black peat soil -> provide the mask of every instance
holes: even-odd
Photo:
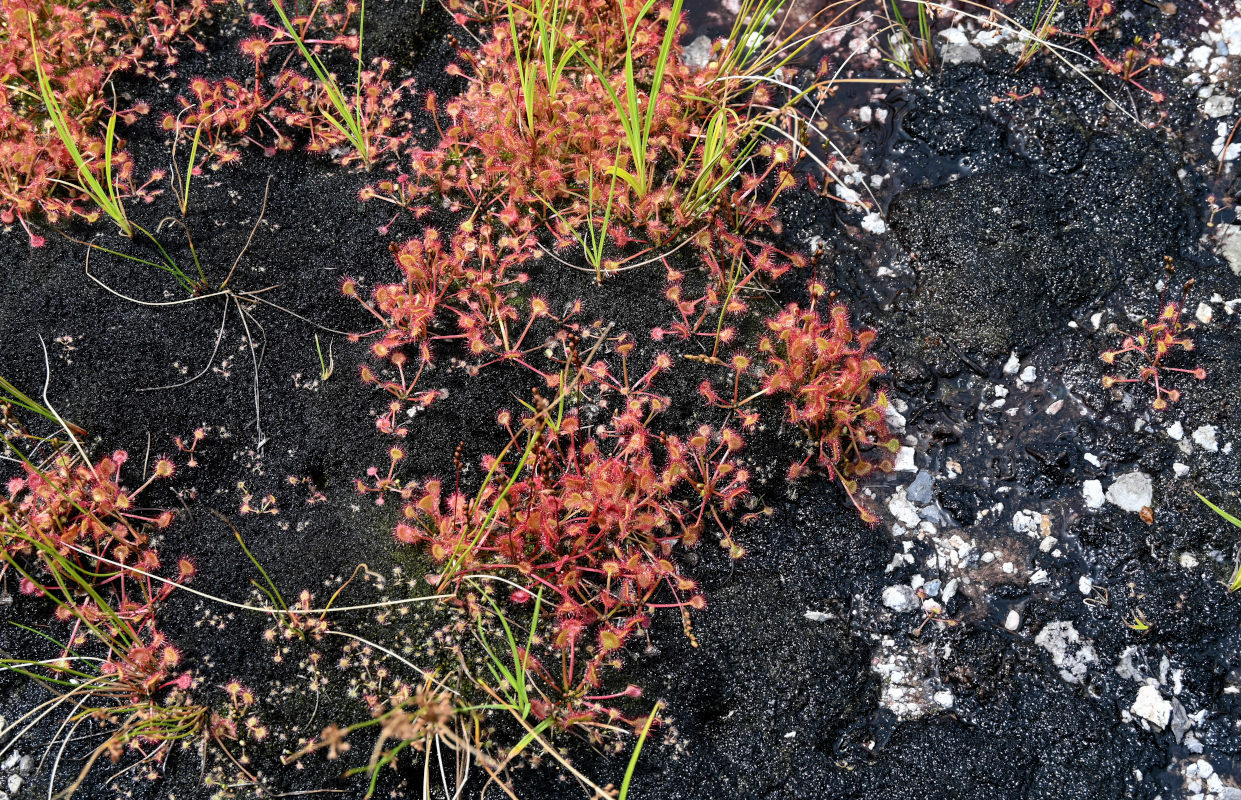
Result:
[[[1226,591],[1237,533],[1193,497],[1194,490],[1235,511],[1240,484],[1241,398],[1231,374],[1241,359],[1238,319],[1223,302],[1241,296],[1241,280],[1215,252],[1202,209],[1208,181],[1192,110],[1170,101],[1171,121],[1155,131],[1129,120],[1085,81],[1040,58],[1015,79],[1019,92],[1039,84],[1046,96],[996,105],[988,99],[1014,88],[1011,55],[985,50],[979,62],[946,66],[873,103],[888,113],[861,126],[859,166],[889,177],[884,237],[862,233],[857,210],[804,190],[782,201],[787,248],[823,248],[819,269],[863,325],[874,327],[917,467],[933,476],[938,530],[913,537],[895,529],[888,502],[915,474],[894,472],[869,490],[886,520],[868,528],[831,482],[767,483],[762,499],[777,511],[739,532],[748,556],[734,564],[714,545],[688,553],[686,572],[701,583],[710,605],[693,619],[694,647],[676,615],[656,618],[646,646],[636,645],[617,681],[645,687],[637,713],[663,698],[670,723],[643,751],[630,796],[650,800],[840,798],[1188,798],[1185,764],[1203,757],[1231,788],[1241,780],[1241,600]],[[193,586],[238,602],[255,602],[254,569],[213,509],[230,519],[288,597],[308,588],[322,602],[364,561],[380,578],[353,584],[354,603],[420,593],[418,558],[393,546],[394,506],[376,506],[352,488],[370,465],[386,469],[386,440],[374,431],[386,401],[357,380],[365,348],[270,306],[246,304],[246,323],[225,297],[157,308],[123,300],[85,275],[85,248],[49,231],[47,247],[31,251],[19,229],[0,237],[0,374],[37,394],[46,378],[41,336],[50,355],[48,397],[63,416],[86,428],[94,455],[125,448],[134,468],[204,426],[199,462],[142,494],[144,505],[181,510],[158,544],[166,560],[188,553],[201,568]],[[391,208],[355,199],[370,176],[295,152],[264,159],[258,152],[195,181],[188,226],[209,277],[226,275],[269,199],[233,282],[332,331],[367,331],[368,315],[338,290],[346,274],[372,286],[394,275],[388,244],[421,231],[403,216],[383,235]],[[239,753],[270,795],[328,789],[360,798],[366,786],[320,755],[283,768],[278,756],[327,724],[365,718],[355,674],[330,666],[314,677],[305,665],[311,649],[333,666],[346,640],[268,645],[263,618],[189,600],[160,607],[162,625],[200,675],[195,697],[222,707],[232,677],[255,689],[273,736]],[[1181,366],[1205,366],[1207,381],[1173,380],[1185,396],[1167,413],[1150,410],[1150,386],[1105,392],[1098,354],[1159,309],[1166,256],[1177,265],[1168,296],[1193,277],[1187,320],[1205,300],[1213,312]],[[449,475],[459,441],[473,460],[502,446],[494,416],[530,391],[529,374],[497,368],[472,381],[445,367],[426,380],[448,396],[409,421],[407,475]],[[368,3],[368,48],[393,58],[401,76],[446,96],[462,87],[444,75],[455,27],[436,2]],[[665,321],[661,274],[640,272],[595,288],[587,275],[534,274],[553,305],[584,297],[586,316],[634,333],[641,355],[653,352],[646,332]],[[202,33],[209,55],[186,54],[177,81],[123,85],[158,110],[127,134],[140,169],[164,165],[169,147],[156,122],[189,75],[247,74],[234,46],[246,22],[229,13]],[[77,797],[193,798],[255,795],[251,789],[204,785],[204,776],[229,774],[219,752],[178,749],[157,781],[101,763]],[[950,533],[978,545],[939,623],[884,607],[885,588],[934,577],[925,565]],[[893,647],[924,654],[931,683],[953,698],[933,713],[894,712],[877,665]],[[166,275],[95,253],[90,272],[117,292],[149,303],[185,297]],[[1083,505],[1083,483],[1139,471],[1153,479],[1153,522],[1108,503],[1096,509]],[[355,630],[419,650],[438,623],[420,612],[359,619]],[[1096,656],[1074,682],[1037,636],[1050,623],[1070,623]],[[661,387],[685,426],[718,422],[718,409],[701,408],[694,388],[702,377],[690,364]],[[581,788],[546,765],[516,770],[516,794],[529,800],[585,797]],[[564,741],[577,766],[603,783],[619,783],[627,759]],[[0,714],[11,720],[47,696],[13,676],[0,676]],[[1162,728],[1134,717],[1130,707],[1145,680],[1173,705],[1173,721]],[[1060,546],[1046,552],[1008,523],[1025,508],[1049,518]],[[421,764],[383,775],[380,796],[420,797]],[[763,443],[749,454],[756,471],[783,471],[788,456]],[[18,748],[38,761],[60,722],[35,728]],[[278,515],[239,516],[243,496],[276,496]],[[17,654],[39,642],[5,624],[0,652]],[[977,558],[991,546],[1016,553],[1012,576]],[[134,214],[151,227],[174,209],[168,195]],[[37,622],[15,597],[0,607],[0,621]],[[45,796],[47,763],[13,798]],[[333,377],[321,381],[315,333],[336,362]],[[103,224],[65,233],[118,245]],[[1038,377],[1014,384],[1012,360]],[[1210,426],[1216,450],[1191,442]],[[1128,625],[1138,613],[1151,624],[1143,634]],[[359,739],[352,754],[363,762],[370,743]],[[74,752],[74,775],[90,742]],[[257,375],[250,342],[261,345]]]

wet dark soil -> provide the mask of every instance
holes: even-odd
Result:
[[[932,531],[907,532],[889,499],[911,490],[912,470],[883,477],[870,488],[884,523],[865,526],[836,486],[820,477],[794,487],[768,480],[762,497],[776,512],[739,532],[748,556],[734,564],[713,545],[690,552],[686,566],[709,600],[687,638],[678,615],[656,617],[647,642],[633,646],[616,681],[646,687],[640,710],[664,699],[670,724],[642,753],[631,798],[1167,798],[1189,796],[1184,765],[1205,758],[1230,788],[1241,779],[1241,600],[1226,591],[1237,534],[1194,497],[1194,490],[1235,511],[1241,472],[1233,447],[1241,433],[1241,398],[1230,374],[1241,358],[1237,318],[1223,302],[1241,296],[1241,281],[1214,252],[1202,209],[1211,170],[1186,137],[1134,124],[1089,85],[1044,60],[1019,74],[1046,94],[1014,104],[988,102],[1013,87],[1012,56],[988,51],[980,62],[949,66],[886,95],[863,168],[889,176],[885,238],[859,233],[858,210],[803,190],[782,202],[787,248],[824,247],[820,270],[863,323],[876,329],[916,467],[934,478]],[[287,595],[307,587],[323,600],[363,562],[384,578],[353,585],[355,603],[416,592],[417,559],[393,546],[393,507],[376,507],[353,492],[353,480],[387,461],[373,421],[385,402],[356,379],[364,348],[269,306],[248,305],[252,329],[223,297],[167,307],[137,306],[86,278],[84,247],[55,235],[38,251],[12,230],[0,238],[0,374],[29,389],[43,386],[42,335],[50,354],[49,398],[63,415],[88,429],[96,453],[125,448],[138,465],[202,425],[201,464],[147,490],[143,503],[182,511],[158,543],[166,558],[191,553],[201,568],[194,586],[237,602],[255,602],[254,569],[211,508],[231,518]],[[392,275],[388,242],[414,236],[419,226],[401,217],[384,236],[388,206],[355,202],[369,176],[294,152],[266,159],[256,153],[195,183],[189,226],[207,270],[226,275],[271,194],[233,283],[311,321],[337,331],[366,330],[368,316],[337,290],[345,274],[372,285]],[[259,691],[262,716],[278,734],[243,753],[272,794],[332,789],[359,798],[365,789],[337,763],[311,756],[297,769],[280,766],[279,755],[328,723],[365,717],[352,672],[329,668],[318,682],[305,668],[310,651],[336,664],[345,640],[288,644],[279,651],[262,641],[265,620],[195,600],[161,607],[161,623],[202,675],[196,696],[219,705],[232,677]],[[503,446],[492,420],[530,390],[528,374],[495,368],[477,382],[445,367],[428,379],[449,394],[410,422],[409,474],[449,475],[459,441],[476,457]],[[1184,397],[1167,412],[1153,412],[1150,385],[1104,391],[1102,352],[1188,279],[1195,279],[1186,319],[1205,301],[1213,313],[1178,366],[1205,366],[1209,379],[1172,378]],[[424,89],[460,90],[444,73],[452,24],[436,4],[395,3],[376,14],[372,40]],[[533,277],[554,303],[586,297],[586,314],[633,332],[646,356],[663,275],[638,273],[595,289],[588,276],[548,270]],[[203,784],[229,773],[220,755],[177,750],[159,780],[106,777],[120,768],[100,767],[78,793],[81,798],[249,796],[249,789]],[[91,273],[124,295],[153,303],[183,296],[165,276],[95,254]],[[1153,479],[1152,521],[1110,503],[1086,506],[1083,482],[1111,483],[1134,470]],[[419,648],[439,623],[421,610],[407,616],[363,614],[350,621],[364,636]],[[938,622],[885,606],[885,588],[961,580]],[[919,679],[952,699],[916,711],[891,701],[896,678],[880,669],[894,653],[913,654]],[[1072,681],[1039,637],[1067,622],[1096,655]],[[689,364],[660,389],[680,399],[672,412],[684,425],[718,421],[692,391],[703,375]],[[581,797],[582,791],[546,765],[516,770],[516,791],[521,798]],[[627,755],[604,755],[566,739],[576,765],[602,783],[619,781]],[[0,677],[0,714],[11,720],[46,696],[12,675]],[[1148,680],[1173,707],[1173,720],[1162,728],[1133,716],[1134,697]],[[152,118],[129,136],[139,165],[161,165],[168,149]],[[208,56],[186,56],[183,76],[245,69],[224,46]],[[384,794],[418,796],[421,764],[383,775]],[[1053,546],[1014,531],[1015,512],[1043,514]],[[938,555],[950,534],[975,544],[972,558],[950,567]],[[279,515],[239,516],[242,496],[276,495]],[[765,439],[749,454],[758,472],[788,459]],[[38,758],[57,730],[43,725],[18,748]],[[14,654],[39,642],[6,625],[0,647]],[[18,598],[0,609],[0,620],[38,621]],[[173,89],[132,83],[127,90],[169,105]],[[333,377],[321,380],[315,333],[336,362]],[[167,196],[136,214],[153,225],[173,206]],[[47,764],[14,797],[44,796]],[[226,17],[204,36],[233,42],[237,24]],[[203,378],[180,388],[138,391],[186,380],[213,362]],[[1211,426],[1214,451],[1193,438]],[[256,377],[250,342],[263,345]]]

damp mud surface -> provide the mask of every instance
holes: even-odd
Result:
[[[762,500],[775,511],[736,532],[748,554],[735,562],[714,545],[690,551],[683,566],[708,598],[688,637],[678,614],[657,615],[614,679],[666,704],[666,723],[643,748],[629,796],[649,800],[890,798],[1241,798],[1241,596],[1228,593],[1240,534],[1198,500],[1196,492],[1235,512],[1241,499],[1241,390],[1233,376],[1241,359],[1241,268],[1221,255],[1219,232],[1232,221],[1202,139],[1216,136],[1191,90],[1167,100],[1168,121],[1151,129],[1049,56],[1014,74],[1012,53],[980,47],[970,56],[866,96],[866,113],[843,112],[860,181],[875,190],[872,210],[799,188],[780,197],[783,249],[821,253],[816,268],[861,325],[875,329],[902,448],[895,470],[862,486],[881,523],[865,525],[837,484],[821,476],[786,485],[780,452],[760,438],[746,456],[765,481]],[[425,564],[391,537],[394,511],[357,495],[353,481],[387,460],[374,423],[384,399],[357,379],[365,347],[329,333],[370,329],[368,314],[338,291],[345,274],[372,285],[392,278],[388,242],[418,235],[422,224],[355,199],[368,177],[296,151],[266,159],[253,154],[197,182],[189,224],[205,268],[226,275],[262,215],[232,284],[288,310],[215,298],[173,306],[139,306],[102,286],[150,303],[176,298],[163,275],[93,253],[87,275],[84,248],[57,234],[33,251],[19,230],[0,237],[0,375],[47,395],[62,415],[85,428],[97,455],[121,447],[140,465],[200,427],[208,431],[194,467],[148,489],[144,504],[179,510],[177,522],[157,538],[161,554],[194,556],[200,570],[192,586],[238,603],[260,603],[254,568],[214,509],[227,513],[288,596],[307,588],[324,601],[365,563],[369,575],[350,584],[353,603],[385,600],[423,591]],[[315,643],[324,667],[309,668],[303,643],[263,641],[270,621],[200,599],[161,606],[161,626],[203,674],[207,696],[233,678],[256,690],[272,735],[232,754],[263,780],[265,796],[331,790],[336,797],[363,797],[366,783],[317,753],[288,768],[280,757],[329,723],[365,718],[365,681],[337,663],[360,656],[343,640]],[[475,457],[504,447],[495,415],[530,390],[528,373],[499,366],[482,382],[445,369],[428,377],[445,398],[411,418],[406,469],[413,475],[451,475],[459,442]],[[1208,379],[1170,378],[1182,399],[1156,412],[1151,384],[1101,385],[1110,368],[1099,359],[1194,279],[1184,310],[1196,347],[1173,365],[1204,368]],[[101,763],[76,798],[251,796],[219,751],[178,747],[155,777]],[[463,83],[446,75],[453,21],[435,4],[403,3],[375,13],[374,47],[406,54],[400,70],[448,97]],[[564,270],[541,277],[552,305],[585,297],[586,315],[638,334],[661,322],[662,276],[631,272],[595,288],[591,275]],[[11,799],[45,796],[56,723],[32,729],[3,768]],[[364,614],[354,630],[419,658],[441,622],[418,607],[406,614]],[[587,796],[546,759],[514,768],[514,794],[528,800]],[[721,416],[694,392],[703,374],[689,363],[662,387],[687,428]],[[629,753],[605,753],[566,737],[565,752],[600,784],[620,783]],[[45,690],[10,672],[0,676],[0,715],[11,721],[47,698]],[[421,761],[381,774],[378,797],[420,797]],[[136,160],[157,163],[167,150],[152,118],[129,136]],[[185,57],[184,74],[225,74],[237,66],[221,51]],[[25,629],[4,626],[0,656],[39,644]],[[7,585],[0,620],[39,624]],[[237,517],[239,503],[271,494],[280,513]],[[333,376],[322,379],[315,335],[332,346]],[[501,796],[480,774],[462,796]],[[93,746],[89,739],[69,750],[74,776]],[[1132,26],[1169,24],[1141,4]],[[227,15],[203,35],[236,40]],[[158,222],[167,197],[136,213]],[[886,223],[878,234],[861,222],[874,209]],[[992,102],[1039,85],[1043,96]],[[125,91],[166,93],[134,80]],[[97,231],[68,227],[79,240]]]

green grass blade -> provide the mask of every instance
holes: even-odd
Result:
[[[85,161],[69,128],[66,117],[55,95],[40,56],[33,24],[33,16],[28,13],[27,18],[32,53],[40,96],[61,142],[69,153],[77,169],[78,177],[84,183],[75,185],[112,218],[127,236],[132,236],[132,227],[125,214],[115,189],[111,184],[111,161],[113,134],[115,126],[115,114],[109,120],[105,145],[105,171],[110,185],[107,191],[102,187]]]
[[[195,135],[192,143],[190,155],[184,182],[183,193],[181,200],[181,208],[182,216],[186,215],[188,208],[191,181],[202,134],[202,125],[200,124],[196,129]]]
[[[540,722],[525,735],[508,753],[504,760],[509,762],[518,755],[545,730],[552,724],[553,718],[549,717]]]
[[[1195,492],[1196,496],[1205,504],[1221,517],[1236,527],[1241,528],[1241,520],[1225,511],[1208,500],[1200,493]]]
[[[288,607],[278,589],[258,559],[251,553],[239,531],[234,526],[233,531],[237,540],[246,556],[261,574],[270,592],[269,598],[281,611],[288,612]],[[254,581],[251,581],[266,595],[268,591]]]
[[[24,393],[2,376],[0,376],[0,401],[9,403],[46,418],[52,421],[57,421],[55,415],[48,409]]]
[[[360,125],[360,113],[355,117],[336,80],[327,70],[325,65],[306,45],[303,37],[296,29],[287,15],[280,0],[273,0],[273,4],[287,32],[327,93],[329,100],[336,112],[335,116],[323,108],[322,112],[324,118],[355,146],[368,168],[370,164],[369,150],[365,134]],[[359,82],[361,65],[361,39],[359,39]],[[360,95],[358,101],[358,108],[362,107]]]
[[[674,0],[672,9],[660,50],[652,82],[643,132],[643,141],[644,145],[649,138],[658,99],[669,57],[671,47],[676,37],[676,31],[680,21],[683,0]]]
[[[657,701],[644,725],[627,766],[617,800],[623,800],[627,799],[632,778],[644,743],[648,737],[653,723],[663,702]]]

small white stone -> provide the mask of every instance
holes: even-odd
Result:
[[[1082,639],[1072,623],[1068,621],[1053,621],[1044,626],[1035,639],[1035,643],[1051,654],[1053,662],[1059,669],[1062,679],[1071,683],[1082,683],[1088,671],[1090,665],[1099,662],[1092,644]]]
[[[1190,470],[1189,466],[1180,462],[1174,462],[1173,467],[1174,474],[1178,477],[1184,477],[1189,474]]]
[[[945,709],[951,708],[955,702],[954,694],[948,690],[942,690],[937,692],[933,696],[934,702],[942,708]]]
[[[1200,759],[1196,764],[1198,777],[1205,779],[1210,778],[1215,772],[1213,767],[1206,759]]]
[[[711,50],[711,38],[701,34],[682,50],[682,62],[693,69],[698,70],[704,69],[710,60]]]
[[[971,44],[958,45],[945,42],[940,48],[938,55],[945,63],[954,64],[973,63],[981,61],[981,52]]]
[[[914,448],[906,446],[902,446],[898,451],[895,461],[894,469],[898,471],[913,472],[917,472],[917,467],[914,461],[914,456],[915,452]]]
[[[1086,576],[1080,576],[1078,583],[1078,588],[1080,593],[1085,596],[1089,596],[1091,594],[1093,587],[1093,583],[1090,577]]]
[[[1034,382],[1036,380],[1037,374],[1036,370],[1034,366],[1028,366],[1023,369],[1018,378],[1020,382],[1029,384]]]
[[[1203,105],[1203,111],[1205,115],[1211,118],[1218,118],[1225,117],[1232,113],[1235,105],[1235,100],[1231,97],[1220,95],[1209,96]]]
[[[882,601],[884,606],[898,613],[906,613],[918,610],[922,605],[913,588],[902,584],[885,587],[882,594]]]
[[[1054,416],[1063,408],[1065,400],[1061,399],[1054,402],[1045,408],[1045,413]]]
[[[828,621],[830,619],[829,615],[821,611],[807,610],[804,614],[804,616],[807,620],[820,623]]]
[[[1046,553],[1052,550],[1058,542],[1057,537],[1048,535],[1044,537],[1039,544],[1039,551]]]
[[[993,563],[996,557],[995,553],[989,551],[982,554],[981,559],[984,563]]]
[[[1218,226],[1218,235],[1219,249],[1221,254],[1229,264],[1234,274],[1241,276],[1241,225],[1224,223]]]
[[[1194,430],[1192,434],[1192,438],[1195,444],[1207,451],[1212,452],[1218,452],[1219,448],[1216,437],[1217,433],[1216,427],[1212,425],[1203,425]]]
[[[847,204],[862,205],[862,200],[861,195],[855,190],[841,183],[838,182],[834,184],[834,192],[837,198]]]
[[[1030,580],[1031,585],[1044,585],[1050,583],[1050,578],[1048,572],[1043,569],[1038,569],[1031,575]]]
[[[1146,720],[1161,730],[1166,727],[1171,717],[1172,709],[1171,703],[1164,699],[1157,688],[1151,685],[1144,685],[1139,690],[1136,698],[1130,709],[1131,713],[1136,717]]]
[[[907,499],[904,487],[900,487],[888,502],[888,510],[896,520],[909,529],[915,528],[919,525],[920,518],[916,506]]]
[[[989,47],[996,45],[1010,33],[1006,30],[998,27],[978,31],[974,36],[974,42],[980,46]]]
[[[1105,499],[1101,481],[1094,479],[1083,481],[1083,497],[1087,508],[1096,509],[1100,508],[1104,505]]]
[[[1004,562],[1001,567],[1003,572],[1007,574],[1011,574],[1015,572],[1015,567],[1012,562]]]
[[[864,216],[861,222],[861,227],[867,232],[878,235],[886,232],[887,228],[886,224],[881,214],[876,211],[872,211]]]
[[[1201,323],[1206,324],[1211,322],[1213,317],[1213,308],[1208,304],[1204,302],[1200,302],[1195,312],[1195,318]]]
[[[1020,533],[1024,533],[1033,537],[1037,536],[1040,530],[1040,524],[1042,520],[1042,514],[1035,511],[1023,510],[1018,512],[1013,516],[1012,523],[1012,527],[1015,532]]]
[[[1119,477],[1108,489],[1106,493],[1106,500],[1126,511],[1133,512],[1140,512],[1143,508],[1152,506],[1153,486],[1150,476],[1140,471],[1133,471]]]
[[[1184,432],[1183,427],[1180,421],[1176,421],[1166,429],[1167,434],[1172,440],[1179,441],[1183,438]]]
[[[1090,320],[1093,327],[1096,331],[1100,328],[1101,322],[1103,316],[1103,312],[1098,312],[1090,316]]]
[[[1206,45],[1201,45],[1194,48],[1188,53],[1188,57],[1191,64],[1201,71],[1207,68],[1212,52],[1210,47]]]
[[[1011,632],[1015,632],[1020,628],[1021,622],[1021,616],[1017,610],[1013,609],[1009,611],[1004,623],[1004,627]]]
[[[1003,373],[1006,375],[1016,375],[1020,368],[1020,362],[1014,350],[1010,355],[1010,356],[1003,366]]]
[[[1190,553],[1186,552],[1179,555],[1179,562],[1182,567],[1188,569],[1193,569],[1199,566],[1199,560]]]
[[[1083,459],[1090,463],[1096,467],[1101,467],[1101,461],[1098,457],[1092,453],[1087,452],[1083,454]]]
[[[943,38],[946,43],[960,45],[968,44],[968,40],[964,32],[960,28],[950,27],[940,31],[939,36]]]

